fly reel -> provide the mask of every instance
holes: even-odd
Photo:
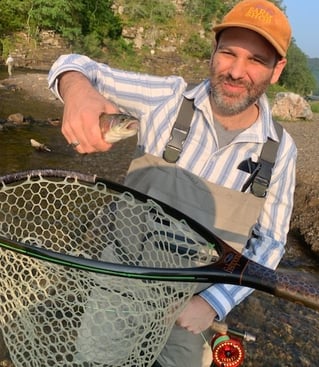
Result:
[[[245,354],[244,346],[240,340],[236,338],[226,335],[220,334],[216,334],[212,341],[212,349],[213,367],[238,367],[242,366],[244,360]]]
[[[245,350],[244,346],[243,341],[255,341],[256,337],[246,332],[241,332],[237,330],[229,329],[226,323],[213,322],[212,328],[217,332],[214,336],[211,342],[212,358],[212,363],[211,367],[238,367],[242,366],[244,361],[245,355]]]

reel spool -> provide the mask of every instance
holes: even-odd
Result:
[[[212,352],[212,356],[213,360],[212,367],[238,367],[242,366],[244,360],[245,354],[244,347],[240,340],[231,336],[226,334],[222,334],[218,333],[214,337],[211,344]]]

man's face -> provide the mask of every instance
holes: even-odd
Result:
[[[278,79],[286,63],[286,59],[278,60],[276,52],[272,45],[257,33],[243,28],[230,28],[223,31],[220,36],[215,50],[212,55],[211,66],[212,106],[215,110],[221,114],[229,116],[235,115],[242,112],[255,103],[258,98],[264,93],[269,85],[275,83]]]

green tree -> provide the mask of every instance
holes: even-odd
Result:
[[[46,29],[54,30],[70,41],[78,41],[82,36],[86,36],[92,33],[95,34],[101,43],[104,37],[117,38],[121,33],[121,25],[120,18],[114,15],[112,8],[113,1],[109,0],[57,0],[50,2],[46,0],[27,0],[23,1],[15,0],[2,0],[0,18],[2,24],[6,24],[6,19],[8,30],[13,31],[24,28],[26,29],[29,35],[35,37],[39,30]],[[12,22],[7,23],[10,18],[13,18]]]
[[[119,16],[115,15],[112,9],[113,1],[109,0],[82,0],[81,24],[82,28],[82,34],[85,36],[90,34],[95,33],[101,41],[106,38],[116,39],[120,37],[122,31],[122,27],[121,20]]]
[[[34,36],[39,30],[46,29],[55,30],[63,36],[72,41],[81,34],[81,30],[80,17],[83,10],[83,5],[80,0],[74,1],[57,0],[50,2],[43,0],[29,0],[28,18],[28,22],[31,34]]]
[[[315,77],[310,70],[307,57],[300,49],[296,44],[294,39],[293,39],[287,53],[287,64],[279,80],[279,84],[284,86],[288,89],[302,95],[308,94],[317,89],[317,83]]]
[[[0,11],[0,33],[1,37],[11,34],[16,31],[23,29],[24,27],[26,17],[25,17],[27,6],[26,2],[19,0],[1,0]]]

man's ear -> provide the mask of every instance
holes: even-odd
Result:
[[[278,81],[281,74],[287,63],[287,59],[285,58],[281,58],[276,64],[274,68],[274,71],[271,79],[270,84],[274,84]]]

